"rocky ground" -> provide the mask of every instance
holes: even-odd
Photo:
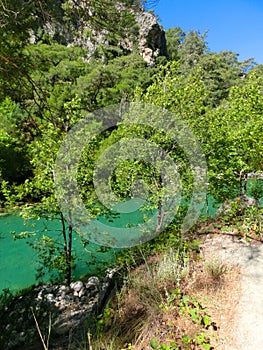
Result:
[[[0,349],[28,349],[43,349],[40,339],[41,335],[45,344],[47,345],[50,331],[51,329],[50,345],[49,349],[61,349],[68,348],[70,344],[80,343],[83,336],[82,332],[85,327],[85,322],[103,311],[103,309],[115,288],[116,278],[116,270],[108,270],[105,278],[101,281],[96,277],[90,277],[86,283],[79,281],[71,283],[70,287],[63,285],[44,285],[33,288],[27,291],[22,295],[11,299],[0,311],[1,324],[0,325]]]

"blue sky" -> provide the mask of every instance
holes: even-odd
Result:
[[[159,16],[160,22],[165,29],[178,26],[186,32],[190,30],[198,30],[202,33],[208,30],[207,39],[209,50],[217,52],[224,50],[230,50],[239,54],[239,60],[243,60],[248,58],[253,57],[257,63],[263,64],[263,0],[167,0],[159,0],[154,6],[155,13]]]

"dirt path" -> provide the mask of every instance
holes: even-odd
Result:
[[[227,335],[227,342],[217,348],[221,350],[250,350],[263,349],[263,244],[252,242],[254,243],[241,242],[234,236],[229,235],[227,236],[209,235],[205,241],[202,247],[203,256],[208,259],[214,256],[229,265],[240,267],[240,272],[241,280],[234,293],[232,289],[228,292],[235,294],[233,296],[232,315],[228,320]],[[231,301],[232,295],[228,295]],[[229,311],[225,310],[226,314]]]

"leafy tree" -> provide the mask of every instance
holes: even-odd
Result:
[[[248,75],[253,74],[257,77],[262,77],[263,75],[263,64],[257,64],[259,65],[254,65],[251,70],[247,73]]]
[[[133,110],[133,106],[127,115],[124,113],[123,118],[124,124],[120,124],[110,132],[110,136],[105,139],[101,139],[95,150],[88,148],[82,161],[85,165],[86,172],[81,174],[78,179],[79,185],[90,183],[94,175],[98,182],[101,195],[112,208],[114,208],[115,199],[112,199],[112,192],[114,192],[114,197],[118,197],[118,202],[126,203],[128,199],[127,206],[134,200],[144,194],[147,198],[141,210],[144,214],[144,218],[146,225],[143,237],[140,235],[141,242],[149,238],[148,234],[152,234],[152,228],[156,233],[160,232],[165,225],[174,214],[174,202],[177,198],[177,192],[179,183],[172,179],[166,187],[162,176],[175,176],[175,171],[164,174],[163,170],[171,169],[171,164],[168,159],[173,159],[172,164],[182,175],[182,181],[187,192],[193,184],[192,174],[189,170],[189,162],[184,156],[182,151],[173,139],[162,131],[162,119],[154,119],[152,126],[147,126],[147,118],[155,113],[156,115],[160,116],[161,110],[157,108],[157,110],[136,110],[136,104]],[[87,193],[85,184],[82,196],[86,206],[92,211],[97,200],[96,194],[91,190],[92,186],[88,186],[89,192]],[[157,216],[156,221],[150,222],[152,210]],[[101,212],[112,217],[102,206]],[[93,160],[97,164],[95,169],[90,167]],[[170,124],[177,122],[176,117],[175,120],[168,120]],[[97,177],[97,170],[102,176]],[[169,154],[166,158],[165,150]],[[134,123],[130,124],[131,118]],[[146,122],[146,125],[140,126]],[[154,144],[154,148],[150,147]],[[170,197],[172,192],[172,200]],[[147,226],[147,223],[152,226]]]
[[[92,64],[93,69],[88,74],[81,76],[77,79],[77,84],[75,87],[75,93],[80,96],[86,108],[90,111],[103,107],[107,105],[117,103],[123,101],[130,101],[133,97],[134,92],[136,87],[139,86],[144,89],[149,83],[152,73],[151,68],[146,68],[146,64],[140,56],[135,54],[131,54],[129,55],[116,58],[108,62],[106,66],[101,63]]]
[[[185,79],[180,73],[180,63],[172,62],[161,68],[152,85],[148,87],[146,94],[140,94],[139,90],[137,97],[144,101],[161,106],[173,111],[187,122],[201,144],[207,158],[209,173],[209,192],[220,200],[244,193],[246,176],[247,172],[262,171],[262,144],[261,140],[262,124],[262,81],[261,77],[256,78],[255,74],[250,74],[243,80],[243,84],[230,87],[229,96],[218,108],[211,108],[206,106],[209,92],[202,77],[203,71],[199,69],[193,70]]]
[[[249,59],[242,62],[238,61],[238,55],[230,51],[223,51],[219,53],[210,52],[200,56],[198,64],[198,69],[201,69],[200,75],[202,80],[203,80],[208,94],[207,103],[213,106],[216,106],[221,103],[221,101],[227,98],[229,91],[230,87],[242,83],[242,77],[246,76],[246,71],[252,67],[254,63],[252,59]]]
[[[0,177],[1,181],[0,194],[0,199],[4,201],[4,195],[2,191],[8,184],[13,185],[23,183],[31,174],[31,168],[27,152],[26,141],[26,135],[21,135],[16,127],[16,121],[19,118],[23,120],[23,115],[16,103],[9,98],[6,98],[0,105],[0,117],[1,121],[0,132]]]
[[[186,77],[181,74],[181,67],[180,62],[173,61],[159,68],[159,71],[155,74],[153,83],[147,88],[146,93],[144,93],[138,88],[136,97],[147,103],[151,103],[165,108],[174,112],[179,118],[179,116],[197,126],[200,124],[200,118],[205,119],[205,102],[207,95],[205,88],[204,83],[200,77],[200,73],[199,70],[194,71]]]
[[[143,94],[138,88],[136,98],[143,102],[148,103],[162,107],[174,113],[177,118],[187,123],[198,139],[202,129],[206,123],[206,108],[205,103],[207,96],[203,82],[200,78],[198,71],[190,74],[185,78],[180,72],[180,62],[172,61],[166,65],[159,68],[159,72],[154,76],[154,81]],[[191,171],[189,167],[189,162],[184,151],[179,147],[175,145],[173,140],[169,140],[167,144],[165,143],[165,148],[180,165],[180,178],[182,179],[183,189],[182,193],[185,200],[189,200],[189,196],[192,192],[193,186],[193,180]],[[163,137],[160,137],[157,142],[163,145]],[[199,142],[204,141],[200,135]]]
[[[61,224],[61,230],[62,238],[56,239],[45,234],[39,237],[34,241],[33,246],[38,252],[38,254],[44,264],[42,267],[40,277],[48,270],[56,269],[64,276],[66,285],[69,285],[71,281],[71,273],[73,265],[72,242],[73,244],[73,227],[65,218],[58,205],[55,195],[54,180],[53,181],[55,160],[60,143],[65,134],[66,126],[54,128],[54,124],[49,121],[43,122],[39,127],[40,131],[40,135],[31,142],[28,147],[28,155],[30,156],[33,175],[25,180],[22,185],[15,186],[12,193],[5,191],[6,200],[12,201],[20,199],[25,200],[24,205],[20,205],[21,215],[26,219],[35,219],[44,218],[47,220],[59,220]],[[69,122],[74,124],[80,117],[78,113],[79,107],[79,103],[77,99],[73,100],[64,107],[68,114],[64,119],[65,124]],[[27,237],[30,233],[23,233],[15,237],[20,238]]]
[[[207,33],[208,32],[206,32],[202,34],[201,35],[199,31],[193,31],[191,30],[185,37],[184,41],[183,41],[178,50],[178,55],[179,57],[182,61],[182,66],[181,68],[183,72],[185,72],[190,68],[197,64],[200,58],[207,50],[207,43],[205,40]]]
[[[180,58],[179,51],[182,44],[185,39],[186,35],[186,34],[180,27],[176,27],[174,28],[169,28],[165,33],[166,42],[167,46],[167,53],[170,60],[177,60]]]
[[[262,79],[251,75],[248,79],[247,77],[241,86],[235,86],[230,89],[228,100],[223,104],[214,110],[210,110],[207,114],[207,129],[203,131],[206,140],[204,146],[206,150],[210,172],[210,182],[212,193],[217,197],[222,199],[231,196],[246,194],[246,181],[247,173],[252,172],[262,171],[262,143],[261,139],[262,125]]]
[[[75,86],[79,76],[86,74],[92,69],[89,63],[83,60],[85,54],[83,49],[76,47],[65,47],[64,45],[54,44],[52,45],[43,44],[31,45],[26,48],[28,53],[36,63],[32,72],[32,78],[39,87],[40,85],[43,92],[43,95],[27,101],[27,108],[34,119],[36,119],[38,124],[41,124],[42,120],[48,120],[53,123],[55,127],[65,127],[64,118],[66,114],[64,106],[66,102],[72,101],[76,94],[76,90]]]
[[[167,45],[167,53],[170,60],[181,60],[181,69],[183,73],[187,73],[187,69],[188,70],[198,63],[200,57],[207,52],[208,49],[206,39],[207,32],[200,34],[200,32],[191,30],[186,34],[179,26],[174,28],[169,28],[165,33]]]

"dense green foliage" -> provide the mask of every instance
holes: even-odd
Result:
[[[60,144],[68,131],[89,112],[108,105],[130,101],[137,101],[154,104],[173,112],[187,123],[199,141],[207,159],[209,178],[208,194],[212,195],[220,201],[239,194],[246,194],[244,189],[247,173],[263,172],[263,148],[262,135],[263,121],[262,66],[256,66],[251,59],[240,62],[237,54],[229,51],[217,53],[209,52],[204,34],[194,31],[186,33],[180,28],[169,29],[166,33],[168,57],[157,57],[155,67],[149,67],[137,52],[128,53],[115,44],[132,33],[136,36],[136,26],[130,8],[137,9],[139,1],[125,0],[117,2],[126,8],[121,17],[114,0],[89,1],[91,9],[87,10],[85,4],[74,7],[75,1],[10,1],[0,2],[0,181],[0,205],[5,206],[19,204],[25,216],[36,217],[44,215],[51,219],[58,216],[61,220],[64,243],[64,258],[67,268],[63,270],[69,283],[70,279],[72,232],[71,224],[67,225],[57,204],[54,192],[53,171],[57,152]],[[128,136],[139,136],[160,144],[181,166],[180,171],[187,199],[191,194],[191,179],[187,161],[178,147],[164,133],[138,128],[128,128],[121,125],[97,138],[87,149],[83,157],[78,176],[81,192],[88,206],[92,207],[96,200],[92,184],[92,170],[101,150],[120,139]],[[129,160],[117,168],[111,181],[114,190],[121,199],[131,196],[131,186],[138,175],[145,180],[155,197],[152,204],[158,207],[158,199],[161,192],[160,177],[155,178],[154,168],[142,162]],[[107,30],[111,39],[109,46],[100,46],[90,59],[85,48],[66,44],[67,32],[76,35],[71,27],[81,18],[95,30]],[[47,22],[55,23],[64,22],[63,30],[51,36],[44,26]],[[35,35],[34,44],[29,38]]]

